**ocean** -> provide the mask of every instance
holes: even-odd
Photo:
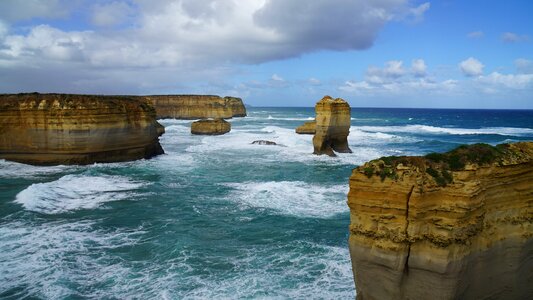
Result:
[[[160,141],[167,154],[149,160],[84,166],[37,167],[0,160],[0,299],[34,298],[55,299],[69,298],[126,299],[231,299],[235,298],[353,299],[355,292],[347,243],[349,219],[346,197],[351,170],[366,161],[387,155],[422,155],[430,152],[450,150],[461,144],[482,142],[492,144],[533,140],[533,110],[457,110],[353,108],[349,143],[353,153],[332,157],[312,155],[312,135],[295,135],[295,127],[314,118],[314,108],[248,108],[248,117],[231,119],[232,131],[224,136],[191,136],[189,120],[159,120],[167,129]],[[279,146],[250,144],[256,140],[275,141]]]

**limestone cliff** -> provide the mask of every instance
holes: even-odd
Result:
[[[461,147],[445,154],[430,154],[424,157],[390,157],[372,161],[353,170],[348,198],[351,215],[349,244],[358,299],[533,299],[533,142],[523,142],[509,145],[505,144],[494,147],[482,144]]]
[[[216,119],[212,120],[204,119],[191,123],[191,133],[198,135],[221,135],[230,132],[231,128],[231,124],[223,119]]]
[[[309,121],[311,122],[306,122],[302,125],[296,128],[295,131],[296,133],[301,134],[310,134],[314,135],[316,132],[316,121]]]
[[[349,104],[341,98],[334,99],[329,96],[326,96],[318,102],[315,107],[316,115],[316,132],[313,138],[314,152],[316,155],[326,154],[330,156],[335,156],[334,151],[342,153],[351,153],[347,140],[351,122],[351,112]]]
[[[223,118],[242,117],[246,116],[246,109],[241,99],[233,97],[206,96],[198,95],[156,95],[154,96],[140,96],[152,103],[156,110],[157,118],[195,119],[210,118]]]
[[[155,111],[152,106],[136,97],[53,94],[33,94],[0,94],[0,158],[26,163],[40,165],[69,164],[88,164],[96,162],[115,162],[147,158],[163,153],[158,137],[164,132],[163,126],[156,122]]]

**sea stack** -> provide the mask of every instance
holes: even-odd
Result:
[[[349,245],[358,299],[531,299],[533,292],[533,141],[511,144],[504,144],[494,147],[484,144],[463,146],[444,154],[430,154],[424,157],[388,157],[369,162],[353,170],[348,198],[351,215]]]
[[[154,107],[137,97],[28,93],[30,94],[0,94],[0,158],[35,165],[80,164],[89,164],[97,162],[120,162],[152,157],[163,153],[158,137],[164,132],[164,128],[157,122]]]
[[[316,132],[316,121],[308,121],[310,122],[306,122],[302,125],[296,128],[295,131],[298,134],[309,134],[314,135]]]
[[[192,119],[215,118],[222,118],[227,119],[235,117],[246,117],[246,109],[243,103],[242,99],[234,97],[225,97],[206,95],[156,95],[154,96],[140,96],[148,101],[156,108],[157,118]]]
[[[326,96],[318,102],[315,107],[316,115],[316,132],[313,138],[314,154],[320,155],[325,154],[331,156],[335,156],[334,151],[341,153],[350,153],[352,152],[348,145],[347,136],[348,138],[351,121],[350,106],[346,101],[340,98],[334,99],[330,96]]]
[[[230,132],[231,128],[231,124],[223,119],[217,119],[211,120],[207,119],[203,119],[192,123],[191,126],[191,133],[197,135],[221,135]]]

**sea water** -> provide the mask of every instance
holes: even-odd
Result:
[[[0,298],[13,299],[24,298],[175,299],[280,298],[303,299],[354,299],[355,291],[347,244],[349,219],[346,197],[351,169],[366,161],[387,155],[420,155],[435,151],[447,151],[461,144],[482,142],[492,144],[533,140],[533,111],[394,109],[352,109],[352,125],[349,138],[352,154],[341,154],[336,158],[312,155],[312,135],[296,135],[293,129],[314,117],[313,108],[250,108],[248,117],[232,119],[232,132],[222,136],[194,136],[190,134],[190,120],[161,120],[167,131],[160,139],[166,154],[149,160],[84,166],[37,167],[0,160]],[[279,146],[250,144],[257,139],[275,141]]]

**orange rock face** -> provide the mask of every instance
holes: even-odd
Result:
[[[533,142],[525,142],[494,148],[473,146],[445,156],[440,155],[376,160],[354,169],[351,177],[348,199],[351,215],[349,244],[358,299],[530,299],[533,294],[533,225]],[[462,161],[461,152],[475,162]]]
[[[157,113],[157,118],[195,119],[210,118],[219,118],[246,117],[246,109],[241,98],[228,97],[193,95],[157,95],[155,96],[140,96],[151,102],[155,108]]]
[[[221,135],[230,132],[231,128],[231,124],[223,119],[216,119],[212,120],[201,120],[191,123],[191,133],[198,135]]]
[[[311,122],[306,122],[302,125],[296,128],[295,132],[299,134],[310,134],[314,135],[316,132],[316,121],[309,121]]]
[[[0,158],[24,163],[40,165],[71,164],[88,164],[98,162],[119,162],[151,157],[163,153],[158,137],[164,132],[164,128],[156,121],[154,108],[149,104],[136,97],[53,94],[34,94],[0,95]]]
[[[349,132],[351,121],[351,112],[349,104],[341,98],[334,99],[329,96],[326,96],[315,105],[316,116],[316,132],[313,138],[314,154],[320,155],[325,154],[331,156],[335,156],[334,151],[342,153],[350,153],[352,152],[348,145],[347,139]]]

